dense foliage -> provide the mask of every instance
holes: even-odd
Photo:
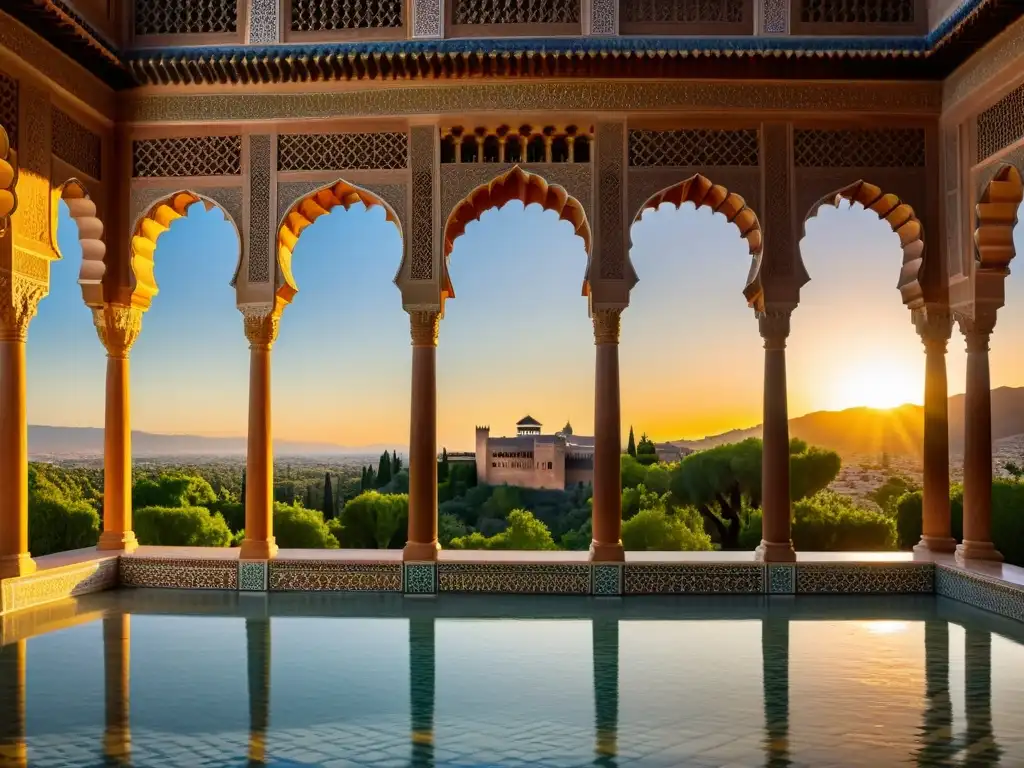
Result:
[[[28,519],[30,551],[37,556],[86,547],[96,546],[101,528],[102,497],[97,488],[102,486],[102,477],[97,473],[86,471],[68,473],[55,466],[46,464],[30,464],[28,472],[29,478]]]
[[[134,511],[134,530],[139,543],[145,545],[226,547],[232,543],[232,533],[220,513],[212,513],[204,507],[188,506],[167,507],[161,506],[148,506]]]
[[[885,551],[894,549],[896,541],[896,528],[894,519],[882,513],[859,507],[853,499],[830,491],[820,491],[812,497],[795,502],[793,506],[792,536],[794,548],[800,551]],[[750,514],[742,530],[741,543],[744,548],[754,548],[759,544],[762,534],[762,512],[758,509]]]
[[[474,532],[469,535],[452,539],[449,545],[452,549],[531,550],[554,550],[558,549],[548,528],[528,511],[520,509],[512,509],[507,516],[507,525],[504,530],[487,538],[479,532]]]

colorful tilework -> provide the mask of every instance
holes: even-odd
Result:
[[[238,587],[240,591],[267,591],[268,577],[268,563],[265,561],[256,561],[238,560]]]
[[[436,565],[431,563],[412,563],[404,565],[404,594],[436,594]]]
[[[767,574],[766,585],[770,594],[793,594],[795,591],[795,578],[796,565],[767,565]]]
[[[589,565],[561,564],[530,564],[496,563],[477,564],[465,563],[438,563],[438,592],[516,593],[521,594],[591,594],[591,577]]]
[[[728,565],[720,564],[695,565],[669,564],[663,565],[647,564],[640,565],[625,564],[624,594],[691,594],[764,593],[764,566],[759,564]]]
[[[403,572],[401,563],[348,563],[328,560],[288,561],[271,561],[269,571],[269,587],[271,591],[382,591],[401,592],[403,587]]]
[[[28,576],[4,579],[0,593],[0,612],[7,612],[40,605],[62,599],[116,587],[118,583],[118,561],[115,556],[107,559],[90,561],[39,572]]]
[[[623,566],[614,564],[594,564],[592,568],[592,590],[594,595],[603,596],[620,596],[622,592],[622,578]]]
[[[934,566],[930,564],[855,564],[836,563],[832,564],[799,564],[796,568],[796,592],[804,594],[902,594],[934,592]]]
[[[218,589],[237,590],[239,570],[237,560],[154,558],[148,558],[129,556],[122,556],[120,560],[120,583],[124,586],[185,589]]]
[[[1024,623],[1024,589],[950,567],[937,566],[935,577],[935,590],[938,595],[961,601],[968,604]]]

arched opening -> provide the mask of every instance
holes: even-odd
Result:
[[[402,455],[409,440],[410,327],[394,279],[404,257],[401,223],[393,208],[381,196],[342,180],[305,194],[289,206],[279,229],[279,263],[291,296],[302,285],[302,295],[284,312],[274,353],[274,431],[279,469],[275,477],[275,499],[286,503],[298,500],[318,510],[323,510],[326,472],[332,475],[332,496],[339,502],[358,493],[358,476],[342,453],[359,452],[361,464],[376,468],[383,449]],[[394,533],[393,546],[404,544],[406,532],[400,525]],[[372,541],[343,540],[344,547],[376,546]],[[388,489],[407,493],[407,480]]]
[[[512,535],[517,549],[537,548],[516,538],[523,524],[509,519],[512,509],[524,509],[542,522],[555,545],[590,521],[589,495],[593,473],[594,331],[580,294],[580,274],[585,275],[591,244],[590,227],[582,205],[565,190],[516,167],[469,193],[448,217],[444,233],[446,297],[455,297],[451,286],[458,281],[459,300],[446,302],[437,351],[438,449],[454,454],[475,452],[475,466],[454,455],[439,472],[440,536],[443,547],[456,537],[474,549],[482,537]]]
[[[736,549],[747,501],[735,502],[730,491],[690,483],[691,464],[680,463],[689,453],[760,434],[752,428],[761,423],[763,352],[751,306],[759,306],[762,298],[758,271],[763,244],[758,217],[740,195],[697,175],[650,196],[632,218],[630,258],[640,279],[631,292],[629,309],[623,314],[620,350],[620,384],[624,443],[632,430],[636,458],[623,460],[623,543],[627,550],[641,547],[641,523],[649,519],[652,529],[664,533],[655,549],[710,549],[714,543]],[[758,490],[737,486],[741,497]],[[682,492],[693,484],[694,494]],[[722,478],[731,490],[732,479]]]

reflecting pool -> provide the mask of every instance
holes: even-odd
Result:
[[[759,766],[1024,765],[1024,626],[940,597],[669,598],[471,597],[404,598],[399,595],[274,594],[269,597],[223,593],[128,590],[81,598],[73,620],[47,619],[0,649],[0,765],[240,766],[566,766]]]

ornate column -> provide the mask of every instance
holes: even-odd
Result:
[[[609,616],[593,618],[592,623],[593,682],[595,703],[596,755],[595,765],[615,768],[617,753],[617,734],[619,718],[619,622],[617,618]]]
[[[439,548],[437,533],[436,379],[436,354],[440,317],[439,311],[410,311],[410,320],[412,351],[412,383],[409,470],[409,505],[408,538],[403,557],[407,561],[436,561]]]
[[[266,737],[269,726],[271,655],[271,630],[269,617],[246,619],[247,661],[247,672],[250,724],[248,756],[249,765],[264,765],[266,761]]]
[[[952,318],[948,308],[927,306],[913,311],[913,321],[925,347],[926,358],[924,404],[924,474],[922,536],[914,551],[953,552],[957,545],[951,534],[949,495],[949,479],[948,395],[946,366],[946,350],[952,327]]]
[[[949,687],[949,635],[948,622],[941,620],[926,620],[924,628],[926,692],[926,701],[923,726],[920,730],[921,736],[921,746],[918,752],[918,764],[923,766],[946,765],[952,760],[955,751],[952,739],[952,709]]]
[[[966,339],[967,361],[965,410],[963,542],[956,548],[956,559],[1002,560],[1002,555],[995,548],[991,540],[992,470],[992,438],[989,360],[989,340],[996,321],[996,310],[976,305],[974,318],[958,315],[957,320]]]
[[[11,256],[18,257],[22,255],[12,248],[11,235],[9,231],[0,241],[0,579],[31,574],[37,569],[28,548],[28,458],[26,404],[26,342],[29,323],[46,291],[46,285],[5,269],[4,265],[12,265]]]
[[[6,645],[0,645],[0,765],[12,768],[20,768],[28,765],[26,738],[26,661],[27,640],[19,640]]]
[[[241,559],[269,559],[275,556],[278,548],[273,533],[273,458],[271,404],[271,350],[278,333],[280,314],[276,311],[247,309],[243,311],[245,334],[250,343],[250,366],[246,477],[245,537],[241,545],[240,554]]]
[[[409,660],[412,768],[427,768],[434,765],[434,723],[436,678],[435,673],[435,620],[430,617],[411,617],[409,621]]]
[[[770,308],[758,315],[759,329],[764,342],[765,355],[764,362],[762,489],[762,540],[756,551],[757,559],[767,562],[792,562],[796,559],[791,538],[790,459],[788,423],[788,404],[785,348],[790,329],[791,308]]]
[[[130,706],[130,615],[121,613],[105,617],[103,623],[105,692],[105,713],[104,753],[109,765],[131,765]]]
[[[785,615],[774,615],[770,612],[762,621],[763,702],[765,725],[766,766],[790,766],[790,759],[788,746],[789,726],[789,617]]]
[[[625,559],[621,539],[621,430],[619,364],[618,348],[620,329],[621,309],[599,309],[592,312],[596,352],[595,385],[595,419],[592,542],[590,549],[591,561],[620,562]]]
[[[133,551],[138,545],[132,526],[132,473],[129,352],[141,330],[142,310],[130,306],[107,304],[94,310],[94,322],[101,342],[107,350],[104,440],[104,495],[103,530],[98,543],[98,549]]]
[[[966,733],[963,764],[971,766],[999,766],[1001,752],[993,735],[991,702],[991,632],[967,627],[965,635],[965,687]]]

